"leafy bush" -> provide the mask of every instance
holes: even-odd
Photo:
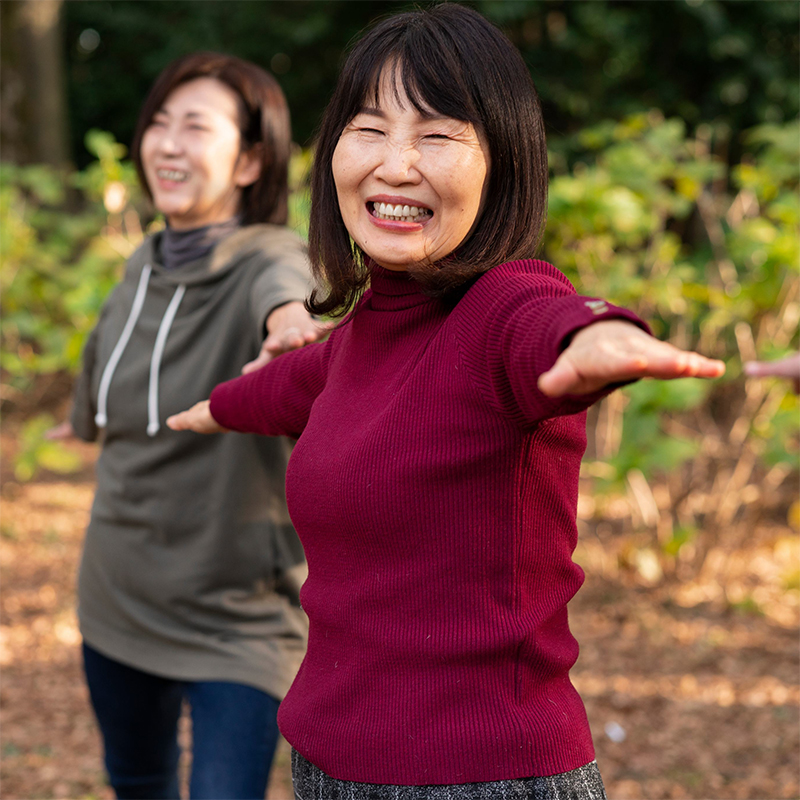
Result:
[[[796,473],[798,444],[798,404],[786,381],[742,381],[743,360],[776,358],[797,347],[800,227],[800,128],[797,123],[759,126],[743,137],[747,151],[742,163],[729,170],[713,150],[725,134],[705,125],[690,139],[681,120],[666,120],[654,111],[585,130],[554,153],[549,222],[544,243],[546,257],[565,271],[583,294],[602,296],[637,311],[662,339],[726,360],[729,372],[721,381],[638,382],[603,402],[590,431],[590,459],[585,466],[601,496],[626,492],[632,510],[627,525],[653,531],[667,556],[677,557],[683,549],[698,561],[751,500],[761,507],[784,502],[786,495],[773,491]],[[657,482],[669,486],[668,499],[657,503],[650,488]],[[562,151],[570,151],[575,166],[568,172]]]
[[[25,407],[36,383],[65,371],[73,373],[78,369],[83,342],[92,327],[104,299],[119,277],[122,263],[142,239],[140,217],[132,204],[138,197],[132,164],[120,162],[125,150],[106,134],[94,131],[87,136],[87,145],[98,159],[83,172],[65,175],[45,166],[0,165],[0,245],[4,257],[0,283],[2,291],[2,400]]]

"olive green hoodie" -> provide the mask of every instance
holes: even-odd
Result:
[[[159,262],[159,233],[147,240],[129,259],[124,278],[107,301],[84,351],[84,370],[77,383],[72,421],[76,433],[87,441],[102,437],[102,450],[97,467],[97,488],[79,576],[79,622],[86,643],[109,657],[142,670],[176,679],[234,681],[256,686],[279,698],[287,691],[305,649],[306,621],[296,602],[296,588],[290,577],[302,571],[302,548],[290,523],[283,493],[289,442],[235,433],[206,436],[169,430],[165,418],[207,397],[215,385],[238,375],[243,364],[256,357],[265,334],[265,320],[275,307],[306,296],[309,279],[304,245],[290,230],[269,224],[244,227],[219,242],[208,256],[167,271]]]

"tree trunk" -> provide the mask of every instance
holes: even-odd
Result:
[[[3,0],[0,4],[2,30],[0,84],[0,158],[17,163],[46,163],[60,167],[67,165],[69,159],[64,71],[64,49],[61,13],[63,0]]]

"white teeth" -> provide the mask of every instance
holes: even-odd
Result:
[[[162,179],[180,182],[188,179],[188,173],[180,170],[164,169],[159,169],[157,172],[157,176]]]
[[[375,202],[373,205],[373,215],[382,219],[389,219],[400,221],[412,222],[417,221],[419,217],[425,217],[430,216],[432,212],[428,208],[399,204],[395,205],[387,203]]]

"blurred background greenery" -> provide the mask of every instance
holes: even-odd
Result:
[[[626,494],[631,512],[613,527],[649,532],[658,575],[682,562],[698,569],[708,548],[735,521],[760,513],[798,514],[786,501],[786,488],[796,482],[798,402],[782,382],[742,380],[742,359],[780,357],[797,342],[800,128],[798,124],[798,3],[700,0],[657,2],[476,1],[472,4],[503,28],[522,51],[540,91],[548,124],[552,174],[549,219],[542,255],[563,269],[581,291],[631,306],[663,337],[728,361],[728,374],[720,382],[639,383],[608,400],[592,414],[586,470],[598,497]],[[51,414],[59,411],[79,362],[82,343],[129,253],[158,221],[142,199],[124,143],[129,141],[142,97],[163,65],[182,53],[203,48],[233,52],[275,71],[289,96],[298,144],[293,167],[292,225],[304,232],[313,133],[349,41],[374,18],[409,7],[408,3],[302,0],[263,2],[20,2],[3,2],[3,158],[0,192],[0,230],[3,259],[2,401],[6,410],[25,417],[15,477],[29,480],[39,467],[69,471],[75,463],[60,447],[41,438]],[[667,500],[654,499],[653,485],[667,486]]]

